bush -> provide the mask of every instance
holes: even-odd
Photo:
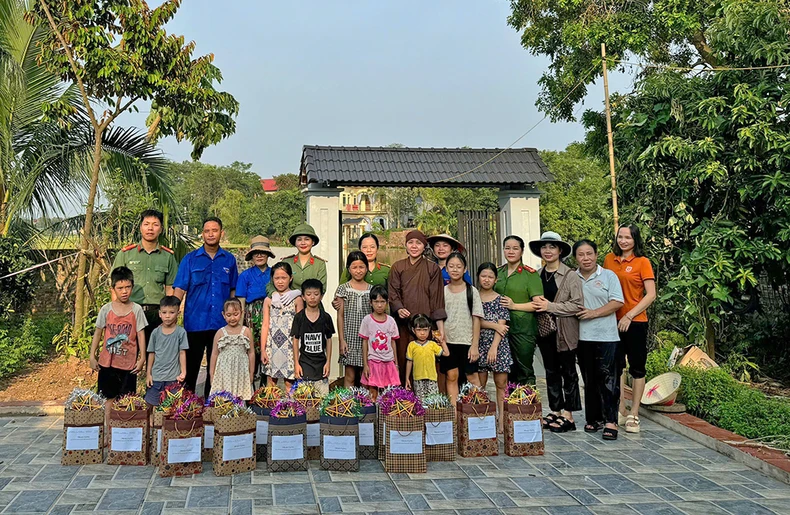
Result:
[[[717,425],[749,439],[776,435],[790,436],[790,402],[779,399],[768,399],[763,393],[747,387],[737,398],[725,402],[719,407]]]
[[[707,370],[694,367],[680,367],[676,370],[682,375],[681,389],[677,398],[685,404],[688,411],[712,423],[718,419],[720,409],[723,404],[738,398],[741,394],[749,389],[746,385],[739,383],[726,371],[720,368],[714,368]]]
[[[23,273],[0,280],[0,317],[7,319],[10,313],[18,313],[25,310],[32,298],[37,284],[37,275],[33,273]],[[12,236],[0,237],[0,278],[31,266],[35,263],[28,257],[29,247],[26,247],[23,241]]]
[[[656,334],[656,348],[648,354],[646,365],[646,376],[647,380],[669,371],[668,364],[669,359],[672,352],[675,347],[682,348],[686,346],[687,342],[684,336],[673,331],[662,331]]]
[[[0,379],[4,379],[23,369],[32,362],[42,361],[47,355],[52,346],[52,339],[58,333],[65,323],[65,316],[58,315],[49,317],[35,317],[29,316],[22,319],[21,317],[7,318],[4,326],[0,331]]]

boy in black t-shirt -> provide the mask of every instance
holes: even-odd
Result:
[[[331,336],[335,333],[331,317],[320,307],[323,294],[323,286],[320,280],[314,279],[307,279],[301,285],[302,296],[305,302],[305,309],[295,315],[291,331],[295,366],[295,377],[314,384],[319,392],[323,395],[328,394],[329,386],[328,378],[331,360]]]

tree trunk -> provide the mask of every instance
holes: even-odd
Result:
[[[106,126],[101,125],[95,129],[95,141],[92,174],[86,208],[86,213],[83,230],[81,235],[80,252],[78,264],[75,303],[75,320],[72,332],[72,336],[75,340],[81,336],[83,331],[85,318],[88,308],[86,301],[85,283],[87,272],[87,264],[88,254],[91,250],[91,235],[93,222],[94,208],[98,184],[102,153],[102,135]]]
[[[11,218],[8,207],[9,207],[10,195],[10,189],[7,190],[0,184],[0,197],[2,200],[0,206],[0,236],[5,237],[8,235],[10,226]]]
[[[713,324],[708,318],[706,321],[705,332],[706,352],[711,358],[715,360],[715,329]]]

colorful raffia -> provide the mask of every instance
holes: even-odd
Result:
[[[249,408],[243,405],[232,404],[227,412],[221,415],[221,418],[228,419],[233,418],[237,418],[245,416],[255,416],[254,412]]]
[[[313,383],[302,381],[298,381],[291,387],[291,397],[306,406],[316,407],[322,399],[322,396]]]
[[[93,411],[101,409],[104,405],[105,401],[104,397],[99,394],[87,389],[79,388],[75,388],[68,397],[65,403],[65,408],[69,410],[78,411]]]
[[[540,402],[539,392],[535,386],[517,384],[512,382],[507,385],[505,392],[505,399],[508,404],[518,404],[525,405],[534,404]]]
[[[263,386],[254,392],[253,396],[250,402],[250,404],[263,408],[272,408],[281,400],[286,396],[282,389],[276,386]]]
[[[406,417],[421,416],[425,415],[425,409],[417,396],[412,391],[401,389],[391,391],[389,395],[384,399],[380,401],[381,413],[385,415],[392,416]]]
[[[244,401],[235,396],[231,392],[225,391],[217,391],[209,396],[204,406],[214,408],[216,416],[222,416],[230,411],[235,406],[239,406],[244,407]]]
[[[375,405],[375,402],[371,396],[369,390],[363,387],[355,387],[357,386],[349,388],[355,399],[359,402],[362,407],[370,407]]]
[[[175,420],[193,420],[201,416],[203,412],[203,399],[192,394],[184,399],[176,409],[172,416]]]
[[[429,394],[423,398],[422,403],[425,409],[441,410],[444,409],[452,408],[452,403],[447,395],[439,393],[434,394]]]
[[[489,395],[483,388],[476,386],[470,383],[466,383],[462,388],[459,395],[459,401],[464,404],[487,404],[491,402]]]
[[[128,394],[117,399],[113,402],[112,409],[116,411],[138,411],[147,409],[147,405],[142,397],[136,394]]]
[[[174,383],[167,387],[166,387],[160,395],[160,404],[154,410],[163,412],[165,416],[172,416],[181,404],[185,398],[189,397],[192,393],[179,383]]]
[[[285,399],[278,402],[271,410],[270,417],[279,418],[290,418],[305,415],[306,411],[303,405],[297,401],[289,399]]]
[[[359,418],[363,415],[362,410],[362,406],[356,398],[354,392],[348,388],[337,388],[332,391],[322,400],[319,411],[322,416],[331,417],[347,417],[351,418],[355,417]]]

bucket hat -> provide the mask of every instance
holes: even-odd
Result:
[[[560,259],[563,259],[571,254],[571,246],[567,243],[563,241],[558,233],[551,231],[547,231],[542,234],[540,239],[531,241],[528,244],[531,252],[538,257],[542,257],[540,250],[543,245],[547,243],[552,243],[560,248]]]
[[[429,236],[427,239],[432,248],[437,241],[445,241],[449,243],[453,248],[453,249],[465,254],[465,248],[461,242],[448,234],[444,233],[437,235]]]
[[[269,257],[274,258],[275,256],[271,249],[269,239],[261,235],[257,235],[251,239],[250,247],[245,256],[245,260],[247,261],[251,260],[254,253],[257,252],[261,252],[269,255]]]
[[[289,239],[291,245],[295,246],[296,238],[299,236],[310,236],[313,240],[313,244],[316,245],[319,243],[319,238],[316,233],[313,227],[308,224],[304,223],[297,226],[294,230],[292,234]]]

